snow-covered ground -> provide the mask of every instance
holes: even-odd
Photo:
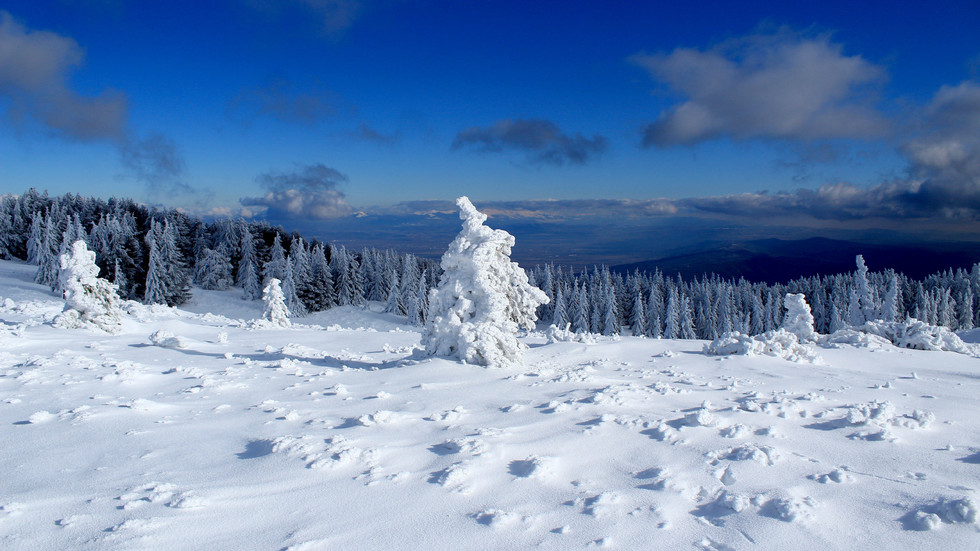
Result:
[[[890,346],[818,348],[821,364],[800,364],[769,356],[716,357],[702,354],[703,341],[598,338],[597,343],[546,343],[545,337],[530,335],[523,368],[487,369],[419,354],[419,333],[394,316],[347,308],[316,314],[286,329],[250,328],[247,320],[260,316],[262,304],[239,301],[239,292],[196,292],[186,309],[136,308],[119,335],[54,328],[50,322],[64,303],[31,281],[32,266],[0,261],[0,549],[572,549],[592,546],[619,549],[976,549],[980,538],[977,509],[980,498],[980,359],[961,354],[898,349]]]

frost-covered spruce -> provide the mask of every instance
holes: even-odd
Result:
[[[455,357],[473,364],[495,366],[518,364],[522,361],[524,345],[517,340],[517,332],[521,327],[529,329],[535,327],[537,306],[548,302],[547,294],[530,284],[525,271],[509,258],[515,238],[505,231],[484,226],[486,215],[478,211],[465,196],[456,200],[464,227],[441,259],[442,274],[438,287],[430,293],[430,312],[422,338],[428,354]]]
[[[63,312],[56,318],[55,323],[58,327],[71,328],[94,326],[110,333],[118,332],[121,328],[122,308],[116,285],[98,277],[99,269],[95,262],[95,253],[89,250],[83,240],[77,240],[69,248],[67,253],[60,255],[59,283],[66,303]]]
[[[799,338],[800,342],[815,341],[816,335],[814,328],[814,320],[809,305],[806,303],[804,294],[801,293],[797,294],[790,293],[785,296],[784,303],[786,311],[780,328],[790,333],[794,334]]]
[[[280,284],[280,280],[276,278],[270,278],[263,291],[263,300],[265,304],[264,318],[276,326],[283,327],[289,327],[291,324],[289,317],[290,313],[285,303],[285,299]]]

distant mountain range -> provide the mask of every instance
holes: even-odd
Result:
[[[668,276],[681,275],[685,278],[699,277],[705,274],[715,273],[723,277],[771,283],[788,281],[796,278],[820,274],[835,274],[855,271],[855,255],[862,254],[870,270],[879,271],[891,268],[913,278],[919,278],[949,268],[969,268],[980,260],[980,243],[919,243],[909,246],[870,244],[823,238],[811,238],[800,240],[761,239],[725,245],[715,245],[705,249],[688,247],[692,250],[658,259],[613,266],[614,272],[627,273],[636,270],[651,272],[658,269]]]

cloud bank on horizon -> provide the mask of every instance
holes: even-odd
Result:
[[[535,9],[513,10],[513,19],[500,18],[495,50],[474,45],[488,23],[466,24],[489,14],[452,6],[436,33],[412,29],[421,42],[406,46],[404,32],[433,18],[431,8],[352,0],[246,0],[239,8],[236,32],[266,37],[253,45],[230,33],[226,50],[242,57],[242,65],[228,57],[213,58],[230,70],[195,80],[193,55],[183,60],[190,103],[212,96],[222,119],[170,121],[151,104],[171,97],[145,95],[152,81],[123,75],[104,58],[107,50],[81,18],[69,23],[20,5],[33,19],[50,22],[54,30],[0,9],[0,133],[78,148],[104,146],[115,152],[117,170],[106,179],[143,183],[143,201],[174,201],[190,212],[264,217],[275,223],[335,219],[351,216],[432,216],[452,211],[450,196],[469,194],[492,216],[541,221],[698,217],[752,222],[821,225],[862,220],[888,227],[915,221],[961,233],[974,229],[980,220],[980,83],[965,68],[959,81],[943,81],[912,94],[896,84],[895,63],[878,61],[854,51],[834,32],[762,25],[747,34],[701,34],[700,46],[680,46],[659,42],[643,50],[643,35],[630,35],[626,21],[614,20],[632,40],[616,44],[615,27],[604,35],[618,54],[589,59],[581,50],[543,64],[533,56],[554,43],[560,48],[606,13],[584,11],[580,28],[555,26],[550,37],[515,40],[523,17],[533,23]],[[895,158],[895,164],[863,178],[835,175],[805,187],[767,186],[707,189],[676,180],[650,185],[677,159],[696,157],[694,165],[711,164],[713,151],[735,158],[761,150],[797,151],[795,164],[848,169],[841,157],[859,158],[874,147]],[[200,180],[210,158],[208,140],[217,137],[251,150],[225,166],[242,185],[240,196],[207,204],[214,187]],[[616,97],[630,86],[648,95],[607,113],[591,107],[590,86]],[[629,79],[590,79],[589,66],[624,66]],[[422,113],[427,131],[413,131],[399,122],[409,113]],[[549,182],[545,185],[493,186],[494,177]],[[472,172],[487,171],[472,190],[459,164],[472,163]],[[123,1],[118,11],[136,17],[151,8]],[[961,41],[977,55],[980,42],[968,38]],[[194,56],[215,55],[193,42]],[[445,201],[408,201],[412,197],[445,197]],[[296,21],[308,22],[316,30],[307,34]],[[450,58],[439,66],[433,51]],[[472,72],[451,66],[462,59]],[[166,77],[165,60],[153,67]],[[0,181],[15,191],[24,183]],[[295,166],[285,173],[267,167]],[[745,181],[752,173],[734,168]],[[963,19],[980,18],[968,9]]]

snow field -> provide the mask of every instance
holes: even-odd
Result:
[[[800,364],[769,356],[705,356],[704,342],[598,337],[596,343],[553,342],[540,333],[522,339],[529,346],[521,367],[489,369],[419,354],[419,335],[394,316],[344,307],[294,321],[292,328],[255,327],[235,320],[261,317],[261,302],[245,303],[233,292],[197,292],[188,310],[142,309],[113,336],[80,329],[58,329],[49,324],[64,304],[28,281],[30,266],[4,262],[0,264],[0,326],[7,332],[0,355],[0,426],[4,426],[0,464],[0,547],[7,549],[336,549],[341,548],[570,549],[919,548],[968,549],[977,542],[977,471],[980,461],[979,360],[960,354],[894,348],[820,348],[821,364]]]

